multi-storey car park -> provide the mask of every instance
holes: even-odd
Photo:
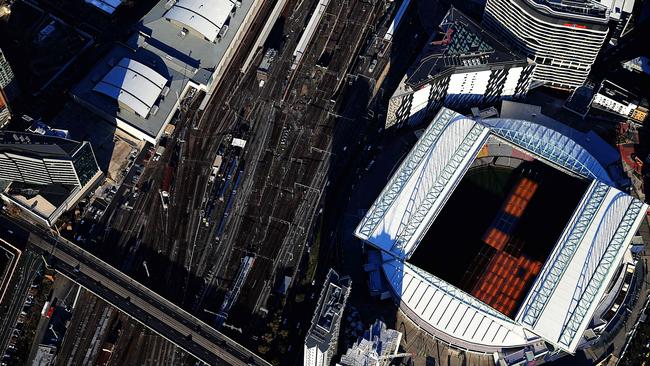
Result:
[[[629,185],[620,168],[617,152],[594,133],[574,130],[541,114],[539,107],[504,101],[500,118],[483,119],[466,117],[446,108],[441,109],[401,164],[355,230],[356,236],[380,251],[383,276],[402,312],[422,329],[460,349],[498,355],[509,363],[521,361],[525,355],[536,358],[574,352],[606,330],[611,321],[619,316],[621,295],[629,285],[629,275],[636,262],[629,249],[630,243],[646,213],[647,205],[623,191]]]
[[[395,92],[389,101],[385,126],[416,124],[431,117],[443,105],[449,108],[461,109],[495,103],[503,99],[515,99],[527,95],[535,65],[522,54],[515,52],[458,10],[452,7],[443,19],[437,31],[433,33],[414,65],[409,69]]]
[[[608,6],[594,0],[562,0],[558,1],[542,0],[488,0],[485,9],[483,23],[489,29],[506,38],[511,44],[531,58],[537,65],[533,75],[533,80],[556,88],[571,89],[583,85],[600,50],[607,36],[610,19],[610,11]]]

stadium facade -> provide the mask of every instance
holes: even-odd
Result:
[[[388,128],[394,125],[416,124],[430,117],[443,105],[449,108],[461,109],[495,103],[503,99],[518,99],[527,94],[535,65],[522,54],[514,52],[453,6],[444,17],[438,29],[431,37],[415,63],[406,74],[389,102],[385,127]]]
[[[584,133],[570,128],[542,115],[538,107],[504,101],[500,117],[482,120],[464,116],[444,107],[440,110],[396,171],[355,230],[356,236],[380,251],[382,272],[402,312],[422,329],[460,349],[499,355],[509,363],[516,363],[527,357],[539,358],[556,351],[573,353],[586,342],[588,328],[596,334],[607,325],[630,268],[635,263],[629,250],[630,243],[647,211],[644,203],[622,191],[629,182],[618,168],[618,153],[592,132]],[[528,292],[522,292],[520,305],[509,316],[470,293],[410,263],[411,258],[450,197],[468,170],[481,164],[517,165],[522,156],[531,156],[553,171],[559,171],[583,182],[587,187],[544,263],[540,263],[529,283]],[[475,222],[469,219],[449,228],[458,242],[452,244],[462,248],[464,227]],[[510,277],[520,276],[526,265],[512,260]],[[481,207],[482,201],[464,209],[469,215]],[[434,239],[428,246],[451,245]],[[510,219],[517,215],[506,206]],[[544,221],[535,227],[545,231]],[[497,263],[496,254],[491,261]]]

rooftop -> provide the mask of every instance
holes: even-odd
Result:
[[[159,135],[169,115],[173,113],[176,102],[188,83],[192,74],[186,74],[186,70],[169,60],[144,48],[138,48],[136,43],[142,39],[137,33],[130,42],[135,48],[119,43],[115,45],[106,57],[100,61],[80,83],[75,86],[72,92],[76,99],[91,106],[106,119],[113,121],[117,118],[128,123],[131,127],[153,139]]]
[[[334,271],[330,270],[325,281],[309,331],[305,342],[308,348],[315,346],[324,349],[329,348],[332,337],[338,332],[333,332],[335,325],[340,323],[343,311],[349,294],[351,282],[350,277],[341,277]]]
[[[118,101],[121,107],[126,107],[140,116],[146,118],[149,114],[151,110],[167,83],[167,79],[152,69],[137,61],[124,57],[115,65],[93,89],[94,90]]]
[[[85,0],[85,2],[101,10],[110,15],[114,13],[119,6],[121,5],[122,1],[123,0]]]
[[[220,62],[247,14],[253,5],[253,0],[242,0],[240,7],[235,7],[230,0],[182,0],[177,2],[161,0],[142,19],[138,27],[145,39],[141,46],[168,59],[186,69],[188,73],[194,73],[198,69],[204,69],[213,72]],[[197,23],[203,19],[199,14],[212,14],[216,14],[216,18],[210,18],[210,22],[204,27],[219,28],[222,34],[213,36],[212,32]],[[190,16],[187,9],[194,9],[199,13]],[[199,29],[192,31],[183,31],[188,27],[193,28],[192,24]],[[183,20],[169,21],[170,15]],[[224,25],[229,27],[225,34],[221,29]],[[181,18],[180,11],[191,18]],[[178,17],[174,15],[178,11]],[[175,8],[184,10],[173,10]]]
[[[501,118],[474,120],[443,107],[396,171],[355,230],[356,236],[383,251],[383,270],[394,292],[400,299],[407,314],[422,326],[438,336],[443,335],[450,341],[463,343],[465,347],[491,352],[496,348],[521,346],[539,340],[539,336],[568,352],[574,352],[603,293],[645,213],[646,206],[640,201],[619,190],[620,177],[616,172],[616,150],[593,133],[580,132],[540,114],[539,107],[504,101]],[[589,182],[589,187],[568,220],[548,257],[514,319],[510,319],[478,298],[408,262],[460,181],[482,150],[488,138],[496,138],[521,150],[551,167]],[[449,245],[448,240],[439,239],[436,245]],[[506,213],[510,208],[503,206]]]
[[[608,18],[608,7],[600,2],[595,0],[528,0],[539,8],[542,9],[547,9],[548,12],[552,14],[562,14],[600,18]]]
[[[31,133],[1,130],[0,133],[0,152],[17,154],[25,156],[34,156],[39,158],[60,159],[69,159],[78,148],[80,147],[81,143],[71,140],[58,137]]]
[[[426,83],[433,77],[447,70],[456,69],[479,70],[489,65],[496,65],[516,62],[527,63],[526,57],[515,52],[498,40],[492,35],[458,10],[452,7],[448,12],[437,30],[430,38],[415,64],[407,73],[406,84],[415,89]]]
[[[377,320],[371,326],[369,330],[365,331],[363,337],[360,337],[347,351],[341,358],[341,364],[348,366],[366,366],[374,364],[374,361],[383,356],[394,355],[398,351],[402,335],[400,332],[392,329],[387,329],[386,325],[381,320]]]
[[[215,42],[220,31],[224,25],[235,5],[230,0],[178,0],[165,14],[166,19],[178,22],[196,31],[204,36],[209,42]]]

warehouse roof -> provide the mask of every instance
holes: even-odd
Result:
[[[211,42],[215,42],[218,34],[228,18],[235,4],[228,0],[179,0],[165,13],[165,18],[179,22],[198,32]]]
[[[121,106],[125,106],[139,115],[146,118],[160,95],[167,82],[167,79],[152,69],[137,61],[124,57],[104,77],[93,89],[118,101]]]

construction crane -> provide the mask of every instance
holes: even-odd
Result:
[[[374,366],[381,366],[382,361],[388,361],[397,358],[407,357],[411,357],[413,353],[401,353],[389,355],[381,356],[378,357],[374,354],[372,353],[367,356],[375,361]]]

